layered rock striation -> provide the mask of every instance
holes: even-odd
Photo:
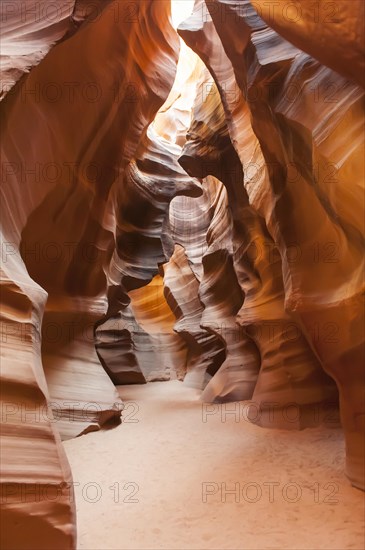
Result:
[[[197,1],[194,14],[180,26],[179,32],[205,62],[215,81],[222,97],[229,133],[243,169],[245,189],[249,204],[264,220],[269,239],[266,243],[271,256],[276,258],[275,248],[279,253],[279,259],[269,260],[270,267],[280,263],[284,311],[293,327],[298,326],[305,337],[307,365],[317,363],[336,381],[340,396],[341,418],[346,436],[348,457],[347,472],[354,484],[363,487],[363,439],[364,403],[359,389],[363,387],[362,284],[359,275],[363,267],[363,160],[362,149],[363,93],[355,81],[348,80],[295,47],[266,25],[250,3],[224,0],[204,3]],[[248,309],[244,302],[238,317],[240,323],[247,324]],[[292,367],[298,367],[305,357],[302,352],[300,361],[293,356]],[[278,340],[271,351],[281,352],[282,347]],[[270,362],[276,364],[275,355],[264,345],[270,356]],[[261,317],[262,313],[254,307],[252,311]],[[269,277],[272,285],[276,279],[271,273]],[[357,7],[355,2],[352,8],[355,17]],[[334,40],[328,39],[329,51]],[[276,393],[273,386],[267,395]],[[271,316],[276,308],[269,307]]]
[[[170,24],[170,4],[145,1],[138,3],[138,13],[132,18],[128,12],[114,16],[121,3],[114,1],[105,4],[96,17],[91,17],[66,39],[57,44],[14,88],[2,102],[2,181],[1,222],[3,263],[2,268],[2,362],[7,368],[2,373],[2,398],[5,411],[1,448],[8,458],[2,461],[2,489],[6,497],[3,506],[5,525],[2,534],[5,548],[73,548],[75,544],[75,515],[71,475],[58,436],[71,437],[98,427],[109,419],[120,416],[122,405],[114,386],[99,362],[94,345],[94,325],[106,314],[109,265],[119,238],[117,223],[118,211],[123,212],[123,182],[127,179],[126,169],[144,138],[148,126],[167,97],[173,83],[179,47],[178,37]],[[55,490],[57,498],[50,503],[42,492],[48,486]],[[24,498],[24,491],[30,491],[40,490],[41,497]],[[19,522],[26,527],[18,530]]]

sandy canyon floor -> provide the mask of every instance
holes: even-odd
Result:
[[[77,506],[78,548],[86,550],[158,549],[171,550],[266,550],[364,549],[364,494],[350,485],[343,472],[345,454],[342,430],[320,427],[299,432],[260,428],[246,421],[243,403],[209,406],[198,401],[198,392],[177,381],[170,381],[138,386],[121,386],[118,391],[125,402],[124,423],[112,429],[91,433],[64,443],[73,473]]]

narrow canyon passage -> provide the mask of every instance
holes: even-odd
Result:
[[[0,203],[1,479],[0,548],[6,550],[364,550],[365,474],[365,319],[364,315],[365,221],[364,107],[365,69],[365,0],[41,0],[0,0],[2,35],[0,63],[1,175]]]
[[[297,432],[257,427],[245,419],[245,402],[217,405],[202,404],[198,399],[199,392],[178,381],[169,381],[143,385],[119,386],[119,392],[125,404],[122,424],[110,430],[97,432],[63,442],[72,469],[75,487],[78,531],[78,549],[83,550],[183,550],[254,550],[362,549],[365,534],[363,520],[365,512],[363,494],[349,485],[342,471],[345,450],[343,434],[339,428],[318,427]]]

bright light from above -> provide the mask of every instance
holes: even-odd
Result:
[[[177,28],[180,23],[190,16],[193,10],[194,4],[194,0],[171,0],[172,21],[174,28]]]
[[[154,131],[167,141],[180,145],[185,141],[185,136],[191,122],[192,110],[196,95],[196,87],[203,64],[197,54],[190,49],[180,37],[180,49],[175,80],[169,95],[165,102],[157,114],[153,123],[153,127]],[[194,5],[194,0],[171,0],[172,24],[176,30],[180,23],[187,19],[193,11]]]

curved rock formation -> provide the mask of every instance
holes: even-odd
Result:
[[[109,306],[105,321],[109,324],[119,316],[124,317],[124,310],[131,301],[130,308],[137,324],[128,333],[132,346],[139,348],[140,352],[134,354],[136,363],[141,365],[136,371],[136,364],[132,368],[133,373],[140,371],[137,378],[130,374],[129,359],[122,360],[120,336],[111,344],[110,340],[105,344],[114,352],[107,354],[114,363],[113,353],[119,354],[121,358],[119,365],[113,368],[113,379],[121,383],[129,383],[141,379],[140,374],[148,380],[169,378],[171,372],[173,377],[181,377],[185,369],[185,351],[183,343],[172,331],[171,313],[164,299],[161,281],[150,283],[159,272],[159,266],[169,260],[173,250],[173,245],[168,229],[169,206],[172,199],[182,194],[197,196],[202,192],[199,182],[188,176],[177,162],[182,147],[159,136],[153,126],[149,126],[146,138],[137,152],[136,157],[127,167],[123,181],[114,198],[116,226],[116,247],[108,269],[109,289]],[[105,348],[103,337],[105,325],[101,323],[97,331],[98,338],[97,345],[98,352],[102,357],[107,369],[110,369],[106,355],[101,352],[101,348]],[[137,342],[144,339],[143,347]],[[153,330],[155,323],[158,328]],[[146,341],[146,328],[148,336]]]
[[[199,281],[192,268],[183,248],[177,244],[173,255],[170,260],[164,267],[164,283],[167,301],[177,319],[173,329],[183,338],[186,343],[188,351],[186,369],[185,384],[198,389],[203,389],[222,364],[225,358],[224,344],[213,334],[208,331],[201,325],[202,321],[203,307],[199,297]]]
[[[129,293],[133,310],[136,320],[150,338],[151,346],[139,341],[138,334],[134,341],[140,358],[141,367],[147,381],[152,381],[176,379],[183,380],[186,370],[186,354],[187,350],[182,339],[173,330],[175,318],[165,298],[163,280],[158,274],[146,287],[134,290]]]
[[[56,45],[2,103],[3,159],[1,212],[3,261],[2,284],[7,307],[3,312],[3,333],[8,344],[2,350],[9,368],[2,385],[4,405],[14,412],[13,423],[6,417],[1,449],[9,452],[12,464],[2,474],[2,489],[10,495],[3,508],[7,522],[2,534],[6,548],[74,548],[74,504],[66,485],[72,480],[59,443],[58,429],[69,437],[97,427],[111,417],[120,415],[121,403],[115,388],[98,361],[94,347],[94,324],[106,312],[107,267],[115,245],[113,236],[116,232],[116,209],[123,210],[122,193],[115,188],[121,187],[126,167],[134,155],[150,123],[168,95],[176,69],[178,38],[169,21],[169,4],[145,1],[138,3],[138,18],[115,17],[114,9],[120,4],[114,1],[106,4],[97,18],[84,24],[68,39]],[[21,490],[31,490],[32,484],[42,491],[47,484],[63,490],[52,506],[45,498],[23,500]],[[20,517],[32,530],[33,536],[25,529],[13,531]],[[33,406],[36,415],[24,423],[22,414]],[[38,409],[43,411],[38,421]],[[20,472],[29,472],[26,478]]]
[[[57,6],[47,0],[40,1],[32,0],[25,2],[19,0],[2,2],[0,6],[0,12],[2,31],[0,74],[1,83],[0,100],[9,92],[19,78],[40,62],[55,42],[61,39],[72,27],[71,17],[76,0],[64,0]]]
[[[186,350],[183,341],[172,331],[175,319],[165,300],[163,282],[162,278],[157,274],[148,285],[129,292],[129,301],[127,305],[96,328],[96,348],[99,358],[105,369],[115,384],[139,384],[158,380],[181,379],[185,376]]]
[[[40,327],[47,296],[46,292],[28,276],[22,264],[13,254],[3,259],[1,271],[1,332],[2,336],[1,351],[1,544],[4,548],[15,549],[24,548],[45,550],[51,547],[59,550],[75,548],[76,525],[71,472],[60,439],[57,427],[57,411],[52,412],[49,392],[41,363],[41,340]]]
[[[141,351],[147,350],[149,356],[153,351],[149,335],[140,326],[137,322],[129,305],[126,305],[125,308],[115,313],[102,323],[97,325],[95,331],[95,345],[97,354],[101,363],[115,385],[116,384],[139,384],[146,383],[146,379],[143,373],[136,348],[137,342],[141,344]]]
[[[363,0],[336,0],[336,2],[327,2],[323,0],[313,3],[309,3],[304,0],[289,3],[284,0],[270,0],[263,3],[254,4],[255,10],[265,22],[287,40],[325,65],[357,83],[365,88],[365,46],[363,24],[365,13]],[[324,91],[331,95],[335,89],[330,84]],[[226,9],[226,5],[221,4],[221,8]]]
[[[222,195],[207,233],[207,249],[203,254],[204,276],[200,289],[200,296],[205,306],[202,325],[217,333],[224,341],[229,355],[217,376],[203,394],[203,398],[211,400],[234,399],[253,399],[253,408],[260,410],[259,424],[294,428],[314,424],[317,420],[314,411],[322,402],[331,401],[336,402],[336,393],[308,345],[297,322],[284,311],[284,293],[280,258],[263,222],[250,206],[247,195],[243,187],[243,175],[239,160],[229,139],[224,113],[216,86],[211,84],[205,99],[202,92],[210,85],[208,78],[200,84],[194,109],[193,121],[180,161],[190,173],[196,170],[202,177],[208,172],[218,175],[227,186],[227,194]],[[296,403],[301,410],[296,422],[286,420],[284,412],[290,403]],[[234,319],[238,312],[237,319],[243,329],[239,327]],[[182,216],[190,217],[181,207]],[[308,407],[313,414],[307,414]],[[227,212],[227,200],[230,208]],[[227,389],[224,382],[227,378]]]
[[[91,16],[93,22],[100,16],[103,5],[103,0],[63,0],[56,3],[51,0],[4,0],[0,5],[0,14],[2,31],[0,69],[0,79],[1,83],[0,100],[10,91],[15,92],[12,88],[16,82],[42,60],[48,52],[55,44],[66,36],[73,34],[83,20]],[[51,102],[54,97],[54,82],[46,88],[42,89],[36,85],[32,92],[39,96],[46,95]],[[117,7],[110,6],[117,14]]]
[[[249,3],[224,0],[206,3],[197,2],[194,15],[180,26],[180,34],[197,51],[212,73],[221,94],[231,138],[244,170],[244,183],[250,205],[264,217],[270,238],[280,254],[286,313],[296,319],[325,370],[335,379],[340,392],[341,416],[346,435],[348,458],[347,472],[354,484],[363,488],[363,438],[364,404],[360,394],[363,364],[361,327],[363,323],[360,298],[362,290],[359,275],[362,268],[363,238],[361,183],[363,172],[361,123],[363,119],[362,92],[358,87],[295,48],[266,26]],[[329,83],[334,83],[330,98],[327,93]],[[222,5],[225,7],[225,18],[220,17]],[[239,317],[243,322],[245,304]]]

